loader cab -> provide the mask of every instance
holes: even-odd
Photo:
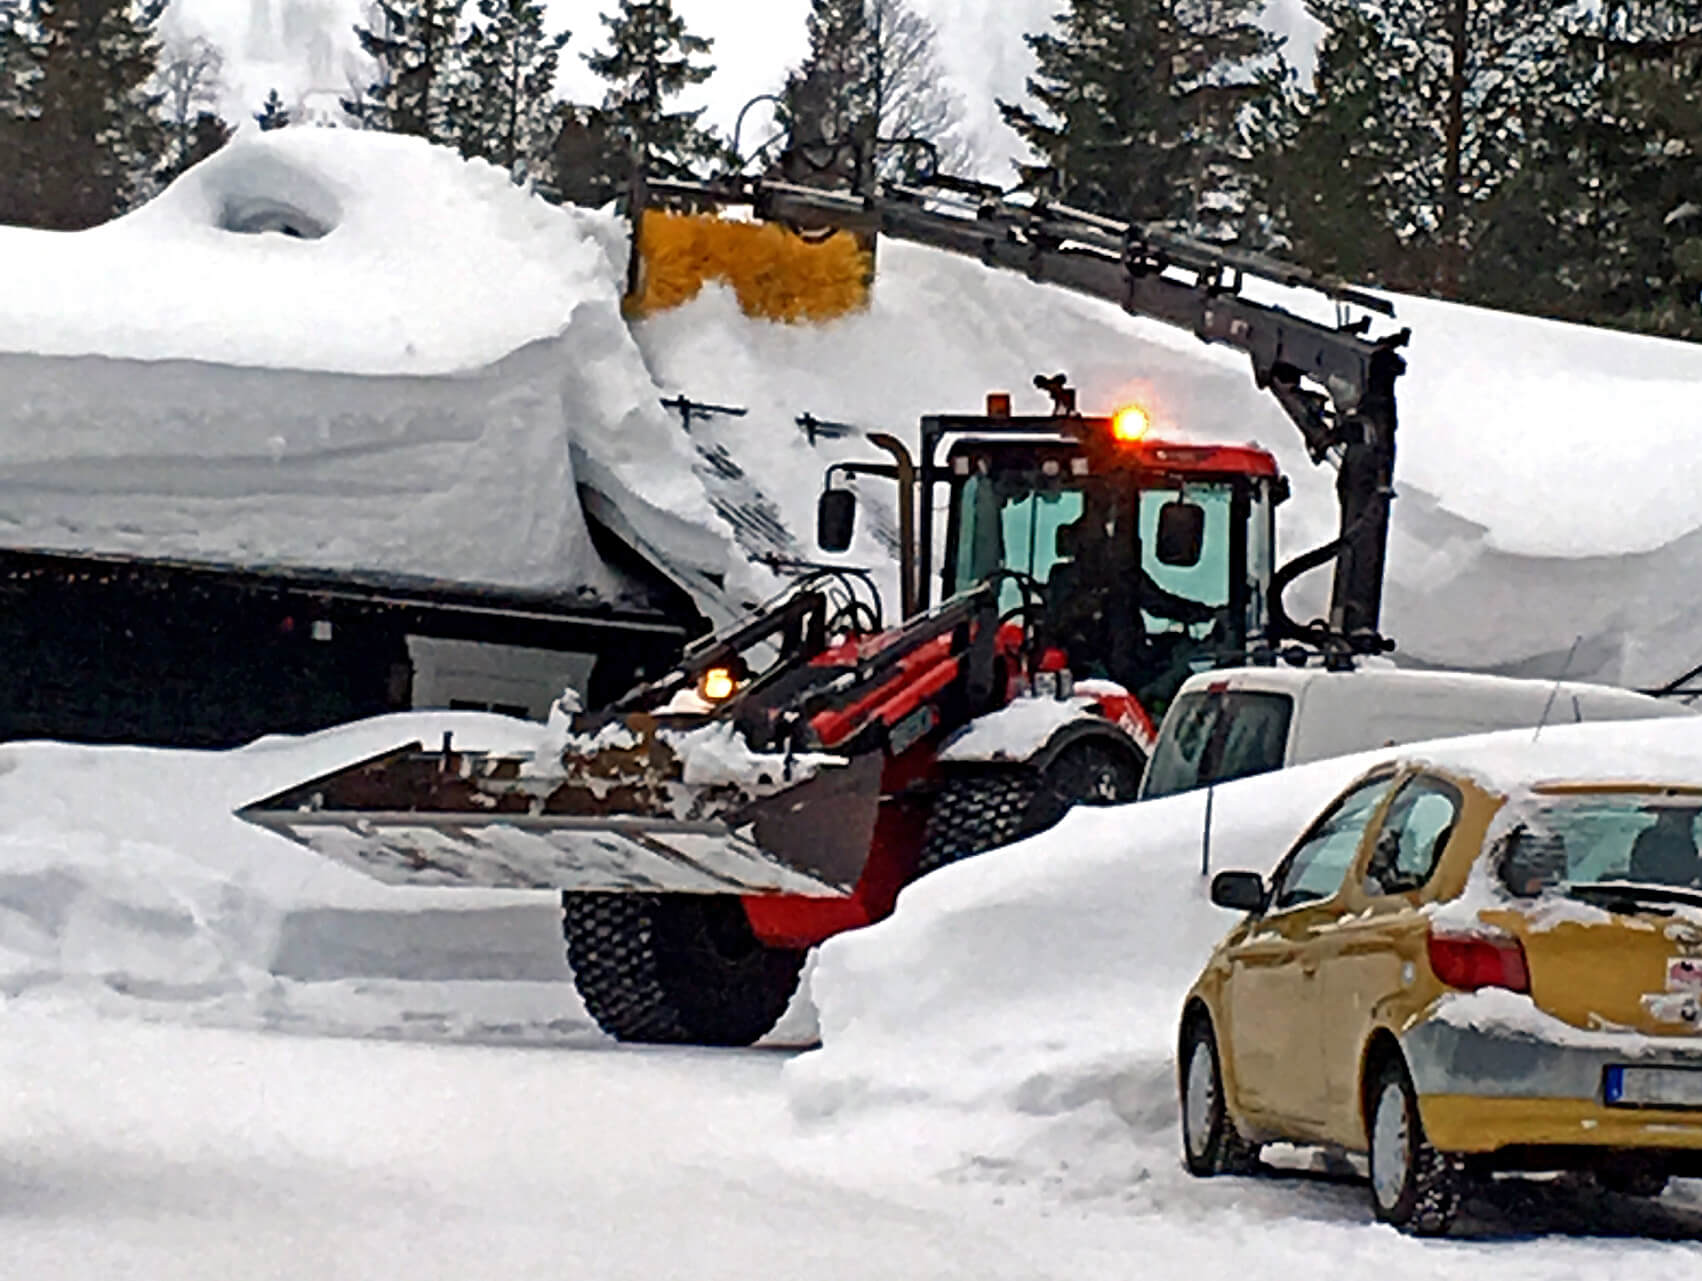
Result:
[[[1273,549],[1273,508],[1278,482],[1274,460],[1258,449],[1185,446],[1117,439],[1110,419],[1071,418],[1049,439],[966,434],[951,441],[923,484],[922,509],[945,510],[943,555],[936,579],[941,600],[1003,572],[999,603],[1002,618],[1024,617],[1041,631],[1046,644],[1062,649],[1076,678],[1108,677],[1141,694],[1144,705],[1159,711],[1189,674],[1238,656],[1266,634]]]

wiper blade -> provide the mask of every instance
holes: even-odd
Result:
[[[1562,887],[1566,895],[1588,901],[1602,899],[1617,903],[1646,904],[1674,903],[1702,907],[1702,890],[1692,888],[1654,883],[1621,881],[1606,881],[1589,883],[1571,883]]]

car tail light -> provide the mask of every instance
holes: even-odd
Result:
[[[1529,992],[1529,974],[1524,950],[1518,939],[1497,931],[1452,932],[1433,928],[1428,937],[1428,955],[1431,968],[1441,982],[1456,989],[1473,991],[1486,987],[1498,987],[1517,992]]]

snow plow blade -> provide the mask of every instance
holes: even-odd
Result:
[[[236,815],[387,884],[415,886],[846,897],[853,891],[867,861],[879,800],[880,754],[806,766],[788,783],[779,767],[746,780],[683,781],[680,758],[650,723],[633,744],[563,755],[561,769],[533,775],[530,759],[445,750],[430,753],[415,742],[245,806]]]

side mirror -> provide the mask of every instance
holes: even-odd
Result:
[[[824,489],[818,501],[817,524],[817,542],[824,551],[837,553],[846,551],[850,546],[855,523],[856,507],[856,495],[851,489]]]
[[[1214,876],[1210,889],[1210,897],[1213,905],[1242,912],[1260,912],[1266,904],[1267,890],[1262,876],[1255,872],[1239,871],[1224,871]]]
[[[1159,513],[1156,537],[1156,558],[1160,564],[1184,568],[1198,565],[1202,555],[1206,514],[1203,506],[1178,499],[1164,504]]]

